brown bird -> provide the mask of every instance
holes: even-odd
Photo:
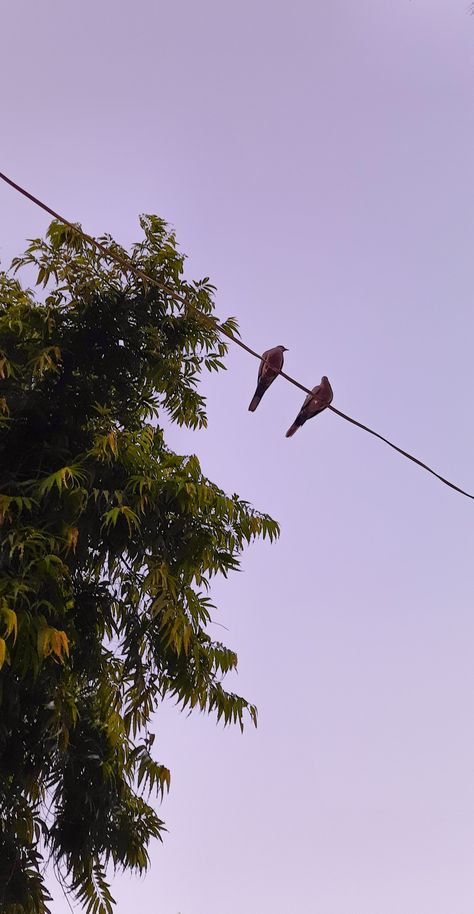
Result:
[[[328,407],[333,398],[333,392],[329,381],[327,377],[323,376],[320,384],[313,388],[311,394],[308,394],[294,422],[286,433],[286,437],[290,437],[309,419],[321,412]]]
[[[283,367],[284,359],[283,353],[288,350],[283,346],[278,346],[264,352],[259,367],[257,388],[249,406],[249,411],[255,411],[263,395],[276,378]]]

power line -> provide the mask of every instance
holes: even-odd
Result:
[[[115,260],[125,269],[158,288],[166,292],[169,296],[182,303],[187,303],[186,297],[155,278],[150,276],[136,266],[131,258],[107,247],[92,236],[83,231],[80,227],[64,217],[0,171],[0,178],[18,192],[54,218],[76,232],[106,257]],[[474,499],[474,495],[467,492],[439,474],[429,466],[401,448],[374,430],[331,405],[327,408],[343,419],[372,435],[385,443],[390,447],[434,476],[446,485],[468,498]],[[217,321],[212,321],[213,325],[218,331],[255,358],[261,361],[262,356],[238,338]],[[290,383],[307,394],[312,394],[311,390],[281,370],[272,369]]]

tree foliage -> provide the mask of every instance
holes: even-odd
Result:
[[[178,299],[104,257],[99,257],[76,231],[53,221],[44,240],[36,239],[12,266],[35,268],[43,300],[21,286],[14,273],[0,274],[0,910],[6,914],[41,914],[48,911],[48,895],[42,875],[44,859],[53,859],[57,874],[75,894],[88,914],[110,914],[113,902],[106,879],[107,867],[145,871],[150,839],[160,837],[164,826],[151,802],[169,789],[170,773],[152,754],[151,715],[160,701],[171,695],[182,708],[197,708],[242,727],[246,715],[256,722],[256,709],[243,698],[224,689],[222,678],[237,666],[237,654],[208,634],[211,609],[209,579],[237,568],[242,548],[256,536],[276,537],[277,523],[234,495],[229,496],[204,476],[196,456],[178,456],[165,444],[163,417],[195,429],[206,424],[205,402],[196,385],[202,370],[220,370],[227,348],[217,330],[209,281],[186,283],[174,235],[160,218],[142,217],[143,238],[129,253],[134,265],[182,297]],[[108,249],[126,255],[108,235],[101,239]]]

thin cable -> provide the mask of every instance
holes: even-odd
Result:
[[[445,484],[450,487],[469,498],[474,500],[474,496],[468,493],[436,472],[431,468],[417,458],[402,449],[383,436],[372,429],[340,411],[331,405],[328,408],[342,418],[367,432],[381,440],[396,451],[433,475]]]
[[[4,174],[0,172],[0,178],[18,192],[60,222],[66,225],[76,232],[105,256],[118,262],[123,268],[139,277],[143,280],[166,292],[169,296],[182,303],[187,303],[186,296],[182,295],[164,283],[147,274],[134,264],[132,259],[108,248],[92,236],[83,231],[80,227],[64,217]],[[390,447],[437,478],[443,483],[466,497],[474,500],[474,496],[443,477],[426,464],[421,461],[369,427],[329,405],[327,408],[343,419],[367,432],[385,443]],[[217,320],[213,321],[209,320],[213,327],[241,348],[260,361],[262,356],[235,336],[221,324]],[[273,371],[307,394],[312,394],[311,390],[281,370],[272,369]],[[206,319],[208,315],[201,315]]]

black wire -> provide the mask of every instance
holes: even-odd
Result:
[[[187,298],[153,277],[149,276],[133,263],[131,259],[107,247],[97,240],[83,231],[78,225],[71,222],[4,174],[0,172],[0,178],[18,192],[59,221],[71,228],[102,253],[106,258],[113,259],[128,271],[166,292],[175,300],[186,303]],[[327,408],[340,417],[384,442],[390,447],[434,476],[446,485],[468,498],[474,499],[474,496],[443,477],[426,464],[421,461],[369,427],[329,405]],[[217,330],[241,348],[256,358],[261,362],[262,356],[234,335],[217,321],[209,319],[206,314],[201,316],[208,320]],[[312,394],[311,390],[284,372],[271,368],[274,372],[279,374],[286,380],[307,394]]]
[[[474,499],[474,495],[469,494],[453,483],[443,477],[417,458],[405,451],[369,427],[361,423],[332,406],[327,407],[342,418],[378,438],[402,455],[421,467],[447,485],[470,499]]]

